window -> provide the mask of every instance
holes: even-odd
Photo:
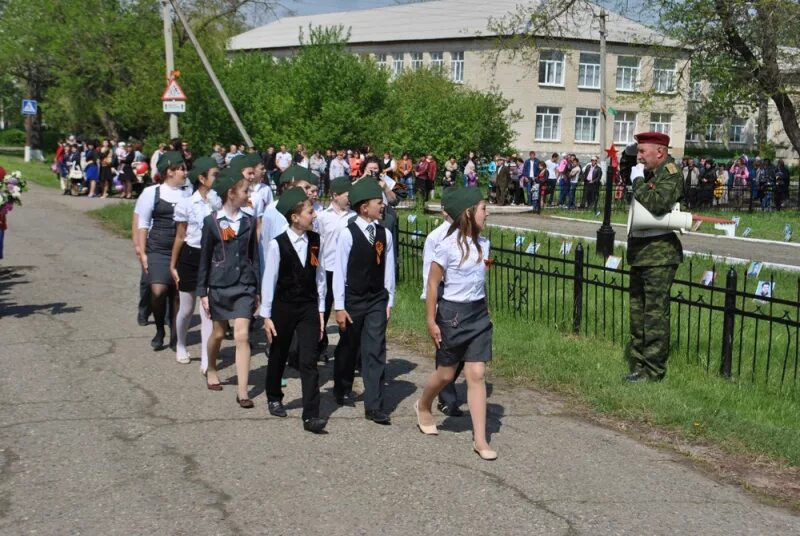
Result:
[[[671,135],[671,114],[663,113],[650,113],[650,131],[655,132],[659,132],[667,135]]]
[[[742,144],[746,142],[745,135],[745,131],[746,119],[732,119],[730,127],[730,143],[735,144]]]
[[[654,66],[654,74],[653,89],[658,93],[675,93],[675,87],[676,69],[674,60],[666,59],[655,59]]]
[[[539,84],[545,85],[560,86],[564,86],[564,54],[560,51],[545,50],[540,53],[539,66]]]
[[[638,86],[639,70],[639,58],[630,56],[619,56],[616,77],[616,89],[619,91],[636,91]]]
[[[578,88],[585,88],[600,89],[600,55],[591,53],[581,53],[580,56],[578,80]]]
[[[423,54],[420,52],[412,52],[411,55],[411,68],[414,72],[420,70],[423,66]]]
[[[705,140],[708,142],[713,142],[718,143],[723,141],[723,137],[724,129],[722,124],[718,122],[707,125],[705,135]]]
[[[386,68],[387,66],[387,54],[378,54],[376,57],[376,62],[379,68]]]
[[[701,141],[701,137],[700,133],[697,132],[692,130],[687,129],[686,134],[686,141],[693,142],[699,142]]]
[[[393,55],[393,73],[396,77],[401,75],[404,69],[404,64],[403,53],[397,53]]]
[[[464,51],[458,52],[451,52],[451,75],[452,81],[459,83],[464,83]]]
[[[599,109],[576,108],[575,131],[575,142],[597,142],[599,114]]]
[[[634,137],[636,126],[636,112],[618,112],[614,121],[614,143],[623,144],[633,143]]]
[[[535,139],[545,141],[558,141],[560,138],[560,108],[554,107],[537,107],[536,112]]]
[[[431,69],[437,71],[441,71],[444,67],[444,61],[442,52],[431,52]]]
[[[702,82],[692,82],[689,98],[690,101],[700,101],[702,98]]]

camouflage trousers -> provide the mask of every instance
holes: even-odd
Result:
[[[630,341],[626,350],[626,355],[631,373],[641,369],[654,379],[662,379],[666,373],[666,366],[669,355],[670,335],[670,291],[677,269],[677,265],[665,266],[635,266],[630,268],[629,294],[630,298]]]

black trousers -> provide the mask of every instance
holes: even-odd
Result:
[[[305,304],[286,304],[279,302],[273,302],[272,320],[278,335],[274,337],[270,348],[265,385],[265,390],[268,401],[282,401],[283,397],[281,382],[287,361],[290,347],[295,330],[299,352],[298,365],[302,390],[303,408],[302,419],[306,419],[318,417],[320,404],[319,377],[317,366],[317,343],[319,335],[319,315],[316,302]]]
[[[324,319],[326,328],[331,314],[333,303],[333,271],[326,271],[326,276],[327,290],[325,302],[325,308]],[[319,354],[327,350],[329,343],[327,329],[323,332],[323,336],[318,349]]]
[[[374,295],[357,298],[347,295],[345,299],[346,309],[353,321],[344,331],[340,331],[340,339],[335,352],[334,371],[334,396],[340,397],[352,391],[357,356],[361,353],[361,374],[364,385],[364,402],[365,410],[382,410],[384,400],[383,385],[386,367],[386,331],[387,325],[386,310],[388,303],[388,293],[384,291]]]

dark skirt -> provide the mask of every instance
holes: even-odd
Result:
[[[174,280],[171,275],[169,267],[171,258],[171,248],[168,250],[163,247],[154,246],[150,244],[149,238],[146,249],[148,264],[147,280],[148,284],[162,284],[174,286]]]
[[[250,285],[236,284],[229,287],[218,288],[214,287],[209,289],[209,307],[212,320],[216,321],[236,319],[237,318],[251,318],[254,312],[256,303],[256,288]]]
[[[493,326],[488,314],[487,304],[485,300],[463,303],[447,301],[443,299],[438,302],[436,322],[440,330],[442,339],[440,347],[436,352],[436,363],[440,366],[451,366],[463,362],[489,362],[492,358],[492,336]]]
[[[197,286],[197,279],[201,250],[190,246],[185,243],[180,251],[176,267],[179,277],[178,289],[182,292],[195,293]]]

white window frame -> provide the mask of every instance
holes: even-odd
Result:
[[[634,141],[633,137],[636,131],[636,126],[637,116],[636,112],[626,111],[618,111],[614,119],[614,129],[613,136],[615,144],[628,144]]]
[[[536,110],[535,133],[535,141],[560,141],[561,133],[561,108],[549,106],[537,106]]]
[[[578,88],[583,89],[600,89],[600,55],[593,53],[582,53],[580,55],[578,79]],[[589,56],[598,58],[596,62],[583,61],[590,58]],[[587,83],[588,79],[591,83]]]
[[[689,142],[699,143],[702,141],[701,134],[698,132],[687,128],[685,140]]]
[[[671,135],[671,128],[672,114],[666,113],[656,113],[650,113],[650,131],[655,132],[659,132],[667,135]]]
[[[620,92],[633,92],[638,91],[640,71],[641,59],[635,56],[618,56],[618,63],[616,73],[616,90]],[[636,66],[625,65],[621,65],[622,60],[632,59],[636,60]]]
[[[440,71],[444,69],[444,56],[443,52],[431,52],[430,55],[431,59],[430,62],[430,66],[432,70]]]
[[[410,63],[412,71],[418,71],[423,68],[424,64],[423,53],[421,52],[412,52],[410,55],[411,59],[411,63]]]
[[[669,59],[657,58],[654,60],[653,79],[653,88],[656,93],[671,94],[676,92],[676,77],[677,73],[675,61]]]
[[[724,126],[721,122],[719,123],[711,123],[706,126],[706,130],[704,136],[705,141],[712,143],[722,143],[724,140],[723,135],[725,131]]]
[[[588,108],[576,108],[575,125],[575,143],[597,143],[599,130],[599,110]],[[594,135],[590,138],[585,138],[583,135],[587,129]]]
[[[464,83],[464,74],[465,70],[464,59],[464,51],[456,51],[451,53],[451,80],[456,83]]]
[[[540,52],[539,63],[539,86],[564,87],[564,52],[557,50],[544,50]]]
[[[395,77],[397,77],[401,75],[404,69],[404,53],[397,53],[392,55],[392,72]]]
[[[703,92],[703,81],[698,81],[696,82],[692,82],[689,96],[689,100],[692,101],[697,102],[702,100]]]
[[[746,143],[746,131],[745,131],[747,122],[743,119],[733,119],[731,122],[729,132],[729,143],[734,144],[742,144]]]
[[[386,53],[382,53],[380,54],[376,54],[375,59],[378,66],[379,67],[385,69],[387,66],[388,55]]]

